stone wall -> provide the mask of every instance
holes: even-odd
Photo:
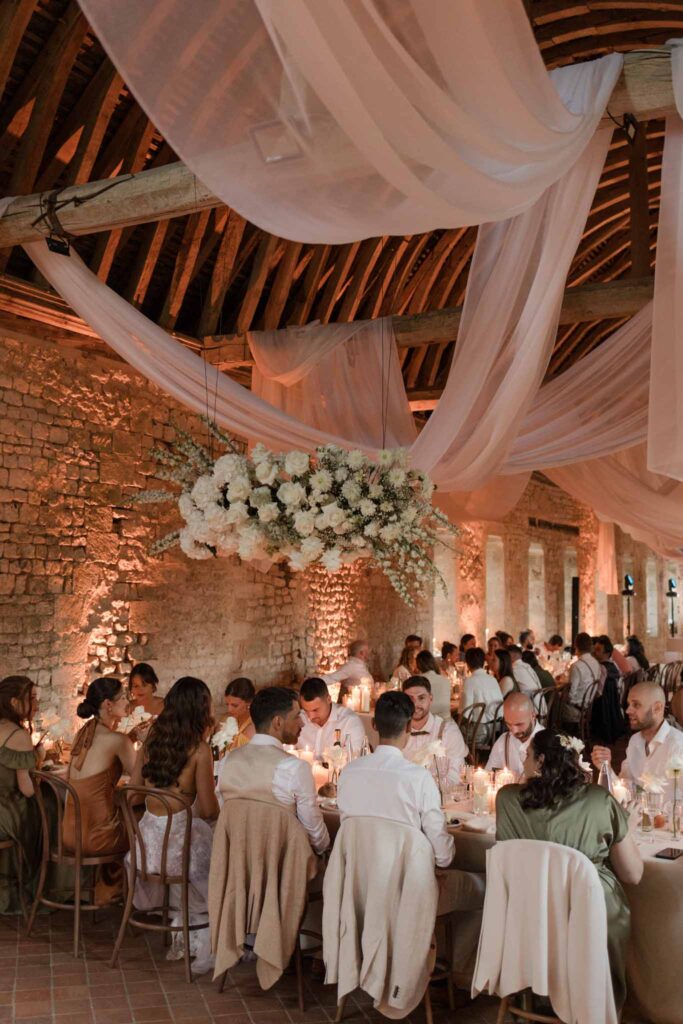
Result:
[[[67,695],[101,672],[125,673],[135,660],[151,660],[165,686],[183,673],[204,677],[216,693],[233,674],[248,674],[261,684],[303,677],[305,673],[337,665],[350,638],[366,635],[373,649],[373,671],[386,677],[408,632],[419,632],[429,645],[472,631],[483,639],[485,627],[518,630],[528,624],[530,543],[542,546],[546,631],[564,633],[567,616],[565,562],[574,550],[581,583],[581,626],[591,630],[609,627],[620,638],[621,597],[607,601],[608,623],[597,620],[594,580],[596,525],[593,515],[555,487],[533,480],[517,509],[501,524],[468,523],[457,542],[458,555],[443,549],[437,555],[450,592],[411,609],[403,605],[384,577],[361,564],[332,577],[316,570],[302,577],[277,566],[265,574],[234,559],[193,562],[174,549],[157,560],[147,554],[151,541],[174,523],[173,514],[127,505],[127,498],[141,487],[154,485],[150,448],[173,437],[173,422],[202,436],[203,425],[126,366],[112,359],[85,357],[40,342],[22,343],[0,337],[0,675],[23,672]],[[505,622],[486,623],[486,547],[488,535],[500,536],[505,579]],[[619,533],[620,572],[627,561],[644,596],[647,559],[654,557],[642,546]],[[666,607],[661,595],[657,635],[646,639],[657,656],[665,647]],[[678,567],[655,559],[660,596],[667,575],[678,575]],[[644,635],[646,616],[643,596],[634,611],[634,628]],[[579,532],[528,525],[531,517]]]

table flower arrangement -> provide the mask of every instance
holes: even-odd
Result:
[[[137,705],[130,714],[122,719],[119,724],[119,731],[123,732],[127,734],[138,729],[152,719],[152,715],[146,711],[141,705]]]
[[[211,738],[211,746],[217,748],[221,757],[230,745],[239,731],[239,726],[237,721],[233,716],[228,716]]]
[[[183,490],[178,496],[164,490],[144,491],[131,499],[139,504],[175,500],[185,525],[158,540],[151,550],[157,555],[177,543],[188,557],[198,559],[234,555],[248,561],[284,561],[296,572],[320,562],[330,573],[360,558],[370,558],[385,574],[405,602],[410,605],[437,582],[446,588],[430,553],[444,531],[455,535],[458,529],[432,504],[433,484],[425,473],[408,468],[406,450],[380,450],[375,463],[359,450],[347,450],[333,444],[318,448],[313,456],[301,451],[275,453],[258,443],[249,455],[241,452],[231,438],[210,422],[209,430],[228,450],[217,458],[185,432],[178,431],[178,440],[168,449],[156,449],[152,453],[161,467],[157,475],[178,484]]]
[[[74,721],[75,713],[75,708],[71,708],[52,692],[47,698],[40,700],[39,708],[33,721],[33,729],[32,738],[36,744],[40,742],[46,750],[54,749],[60,758],[63,753],[64,745],[71,742],[80,724]]]

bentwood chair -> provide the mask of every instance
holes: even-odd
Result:
[[[164,933],[164,940],[170,942],[171,933],[183,933],[185,973],[187,982],[192,983],[190,932],[210,927],[208,923],[190,924],[189,903],[189,876],[192,812],[183,799],[164,790],[128,785],[121,788],[116,795],[121,809],[129,840],[129,856],[126,874],[126,895],[123,915],[109,966],[116,967],[127,925],[142,930]],[[163,807],[166,820],[158,865],[150,866],[149,855],[134,807],[151,797]],[[138,880],[144,883],[156,883],[163,892],[161,904],[143,912],[134,911],[135,886]],[[174,821],[184,815],[179,873],[169,871],[169,849]],[[168,922],[171,905],[171,886],[179,887],[180,897],[181,925],[173,925]],[[151,915],[161,915],[161,924],[147,920]]]
[[[7,851],[11,854],[14,861],[18,890],[19,899],[23,921],[25,925],[28,920],[28,915],[24,888],[23,869],[23,852],[21,846],[16,840],[10,839],[0,840],[0,851]]]
[[[505,730],[505,723],[502,710],[505,702],[502,700],[492,706],[491,711],[493,717],[485,732],[483,727],[480,731],[479,739],[477,745],[477,754],[489,754],[493,746],[499,737]]]
[[[532,694],[531,700],[540,725],[546,728],[550,710],[558,691],[555,685],[538,690]]]
[[[487,726],[482,727],[482,722],[487,706],[485,702],[471,704],[462,710],[460,721],[460,729],[468,749],[471,763],[476,766],[478,745],[485,740],[487,734],[483,731]]]
[[[593,704],[598,694],[600,685],[600,680],[595,680],[585,691],[579,715],[579,720],[578,727],[579,735],[584,744],[588,743],[590,739]]]
[[[28,923],[27,934],[31,933],[39,905],[70,911],[74,913],[73,956],[78,959],[81,928],[81,915],[85,912],[96,913],[101,907],[96,904],[94,895],[100,869],[104,866],[122,862],[125,854],[120,852],[95,856],[85,856],[82,851],[82,816],[78,793],[70,783],[50,772],[31,770],[29,774],[33,783],[42,825],[42,857],[38,884]],[[44,895],[49,866],[52,864],[68,866],[73,869],[73,902],[58,902]],[[75,829],[75,849],[67,850],[63,841],[63,827],[64,811],[67,799],[73,802]],[[51,791],[56,809],[56,819],[51,828],[51,820],[55,816],[48,808],[45,797],[45,790]],[[82,868],[94,868],[92,881],[83,885]],[[84,894],[89,897],[89,902],[81,902]]]

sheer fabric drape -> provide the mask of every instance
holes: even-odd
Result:
[[[527,209],[573,165],[593,137],[621,68],[622,56],[617,54],[547,73],[521,0],[488,3],[477,0],[249,0],[168,0],[156,4],[139,0],[79,0],[92,26],[139,103],[188,167],[225,203],[265,230],[282,237],[313,243],[344,243],[366,237],[414,233],[505,219]]]

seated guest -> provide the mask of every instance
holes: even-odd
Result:
[[[672,696],[671,701],[671,714],[667,716],[667,720],[672,728],[683,731],[683,689],[679,688]]]
[[[459,646],[459,656],[458,660],[462,662],[465,660],[465,654],[467,650],[477,646],[477,643],[475,635],[467,633],[461,636]]]
[[[626,712],[629,724],[634,733],[627,746],[626,757],[621,767],[621,777],[637,782],[645,775],[654,776],[665,785],[665,802],[673,799],[673,781],[666,779],[666,771],[669,761],[674,754],[683,757],[683,734],[672,728],[665,719],[665,692],[656,682],[641,682],[633,686],[629,692]],[[592,751],[593,764],[599,768],[604,761],[611,762],[611,752],[608,747],[595,746]]]
[[[635,636],[629,636],[627,639],[627,652],[626,656],[627,670],[631,672],[636,672],[640,670],[647,671],[650,666],[649,662],[645,654],[645,650],[641,641]]]
[[[533,651],[536,644],[536,640],[534,632],[530,629],[526,629],[519,633],[519,645],[522,651]]]
[[[360,754],[366,735],[362,720],[349,708],[333,703],[326,684],[322,679],[313,677],[305,680],[300,687],[299,698],[302,710],[300,714],[302,726],[297,745],[301,749],[313,750],[316,759],[325,760],[324,754],[335,742],[335,734],[339,732],[339,740],[349,753]]]
[[[210,691],[204,682],[192,677],[183,677],[175,682],[167,694],[163,710],[152,726],[137,758],[131,784],[164,791],[171,801],[172,817],[167,856],[168,874],[180,874],[187,810],[192,814],[189,874],[190,887],[189,896],[190,924],[201,924],[208,920],[208,881],[213,835],[210,823],[218,817],[219,808],[214,789],[212,752],[208,742],[214,726]],[[148,873],[158,872],[167,823],[167,813],[163,804],[153,796],[146,799],[146,810],[138,825],[145,847]],[[202,928],[192,932],[193,973],[204,973],[213,967],[209,928]],[[156,883],[137,879],[134,902],[139,911],[161,906],[163,895]],[[181,959],[185,953],[182,932],[174,932],[167,960]],[[182,924],[182,915],[176,903],[171,912],[171,925]],[[172,890],[172,900],[178,897]]]
[[[136,707],[141,707],[150,715],[155,718],[159,715],[164,705],[164,700],[156,694],[159,681],[155,672],[151,665],[144,663],[137,663],[130,672],[128,685],[131,710]]]
[[[626,656],[611,643],[609,637],[601,636],[596,643],[596,656],[600,661],[601,659],[597,651],[597,646],[600,645],[606,648],[608,645],[611,649],[608,655],[609,659],[615,664],[620,677],[629,674],[632,670]]]
[[[330,840],[317,799],[317,795],[310,764],[286,752],[282,744],[297,744],[302,727],[298,697],[292,690],[279,687],[268,687],[257,691],[251,706],[251,716],[256,732],[251,741],[226,759],[220,775],[218,787],[223,799],[234,794],[235,786],[234,779],[242,777],[246,765],[255,787],[260,787],[279,803],[292,809],[305,829],[311,846],[316,853],[321,854],[328,848]]]
[[[484,669],[485,655],[483,649],[474,647],[466,651],[466,663],[470,674],[465,681],[463,707],[464,708],[476,703],[485,703],[487,707],[481,722],[489,723],[493,720],[496,705],[500,704],[502,699],[500,686],[494,677],[488,674]]]
[[[372,682],[372,677],[368,667],[368,663],[370,651],[367,641],[358,639],[349,644],[348,655],[348,660],[339,668],[333,672],[322,675],[325,682],[339,682],[345,685],[343,689],[347,690],[366,681]]]
[[[531,694],[541,689],[541,682],[538,676],[531,666],[525,663],[522,659],[522,651],[518,646],[513,645],[508,648],[512,664],[512,669],[513,677],[520,692]]]
[[[408,634],[404,641],[404,647],[407,647],[413,650],[417,654],[422,648],[422,637],[415,634]]]
[[[19,844],[23,861],[23,879],[29,893],[34,889],[41,858],[41,821],[29,772],[39,767],[42,750],[32,745],[30,724],[35,709],[35,691],[33,682],[25,676],[9,676],[0,681],[0,840],[14,840]],[[13,850],[1,850],[0,855],[0,914],[13,914],[21,911]]]
[[[417,673],[416,658],[417,653],[414,647],[405,646],[402,651],[397,665],[392,672],[391,681],[395,688],[400,686],[404,680]]]
[[[507,768],[519,778],[523,772],[528,749],[532,736],[541,730],[532,701],[528,696],[519,692],[512,692],[506,698],[503,705],[503,716],[508,731],[498,738],[492,748],[486,767],[488,771]]]
[[[77,716],[88,720],[76,735],[71,748],[71,757],[67,772],[67,779],[78,794],[81,814],[81,841],[83,855],[94,856],[126,851],[129,845],[124,823],[114,800],[115,791],[122,773],[132,775],[136,760],[136,753],[131,737],[116,731],[119,723],[128,713],[128,699],[120,680],[109,676],[97,679],[89,685],[84,700],[77,706]],[[68,850],[75,850],[76,836],[75,808],[72,801],[67,801],[63,821],[63,841]]]
[[[443,742],[449,762],[448,779],[454,784],[459,782],[460,772],[468,753],[468,748],[456,723],[449,717],[445,719],[431,712],[433,699],[430,681],[425,677],[417,675],[404,682],[402,688],[412,701],[414,707],[410,731],[403,753],[411,761],[418,751],[429,744],[439,741]]]
[[[434,657],[431,652],[424,650],[419,652],[416,659],[418,674],[428,679],[431,685],[431,691],[433,699],[433,712],[448,721],[451,714],[451,682],[447,675],[441,672]]]
[[[491,674],[495,677],[498,682],[502,696],[505,697],[510,693],[517,689],[512,670],[512,663],[509,651],[505,648],[497,648],[489,660],[489,666]]]
[[[495,635],[498,639],[500,647],[508,647],[513,646],[515,642],[513,636],[506,631],[502,630],[498,630]]]
[[[539,679],[542,689],[553,687],[556,685],[556,681],[551,672],[541,666],[534,650],[525,649],[522,653],[522,661],[533,669]]]
[[[561,635],[557,634],[553,634],[548,640],[543,642],[540,651],[541,655],[550,659],[560,654],[564,648],[564,641]]]
[[[592,685],[601,678],[600,665],[592,653],[593,646],[592,639],[586,632],[577,633],[574,648],[577,659],[571,666],[569,673],[569,691],[567,701],[564,707],[563,714],[565,721],[570,723],[578,722],[586,693]]]
[[[239,730],[228,748],[228,753],[248,743],[255,733],[255,729],[250,714],[250,706],[256,692],[253,682],[245,677],[239,677],[229,682],[226,687],[224,697],[228,717],[233,717],[237,722]]]
[[[441,647],[441,663],[440,668],[450,675],[450,670],[453,669],[460,659],[460,652],[458,647],[454,644],[445,640]]]
[[[537,840],[561,844],[579,850],[596,866],[604,891],[607,914],[608,950],[617,1011],[621,1009],[626,995],[625,960],[630,928],[629,909],[621,883],[638,884],[644,868],[638,850],[628,831],[628,815],[603,787],[586,783],[577,752],[572,748],[569,737],[542,730],[532,735],[524,768],[524,783],[502,787],[496,797],[496,836],[498,841],[518,839]]]
[[[354,816],[372,816],[406,823],[423,832],[433,847],[437,867],[446,867],[452,862],[455,850],[454,839],[448,834],[445,818],[441,809],[438,790],[429,772],[403,757],[415,710],[413,702],[407,694],[389,691],[379,696],[374,713],[374,725],[379,737],[379,745],[375,752],[348,765],[340,775],[338,790],[338,805],[341,821]]]
[[[389,691],[379,696],[374,713],[374,726],[379,736],[379,745],[375,752],[348,765],[340,775],[338,790],[338,805],[341,821],[353,817],[374,817],[404,823],[423,832],[432,846],[437,867],[444,868],[451,864],[455,851],[454,839],[448,833],[437,787],[429,772],[404,757],[404,749],[409,739],[414,712],[414,703],[407,694]],[[483,906],[484,883],[480,875],[452,870],[443,873],[440,879],[439,914],[457,909],[474,910]]]

